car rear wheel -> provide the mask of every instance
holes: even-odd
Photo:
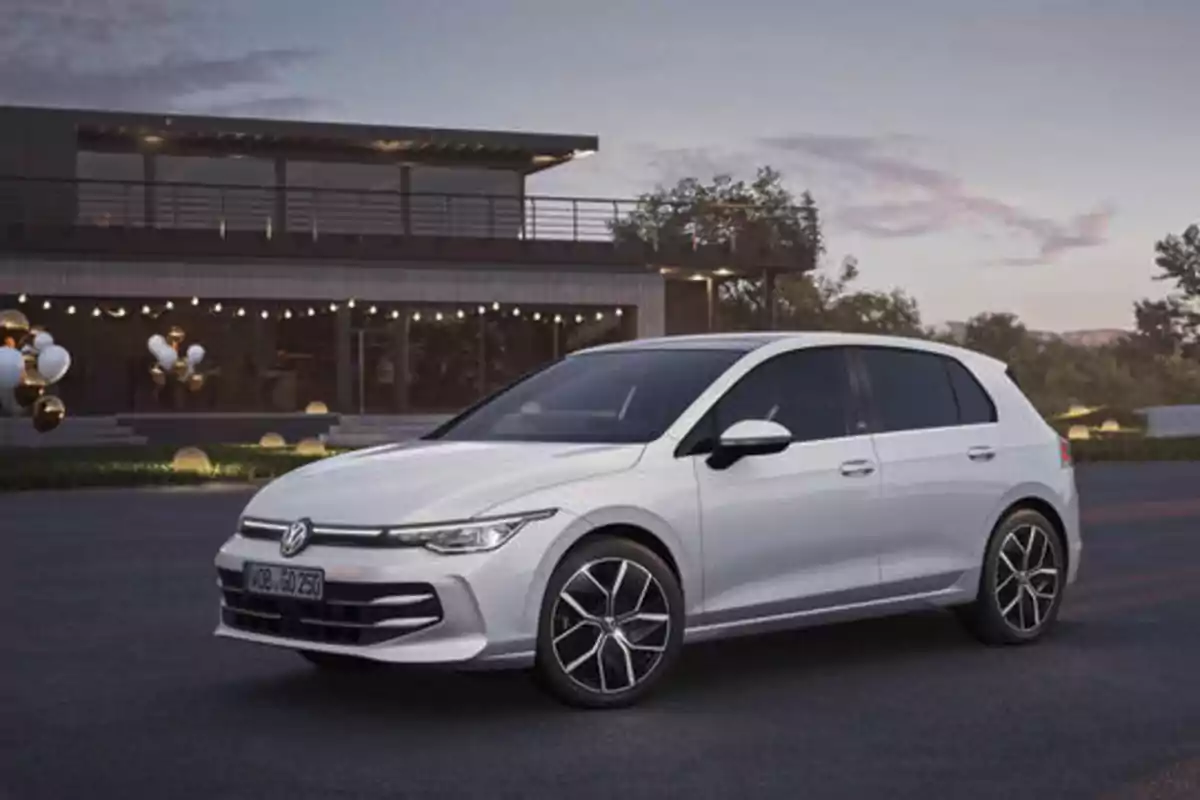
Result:
[[[683,599],[678,580],[659,556],[642,545],[621,538],[603,538],[587,542],[568,554],[551,575],[541,609],[535,671],[541,685],[563,703],[583,708],[610,708],[630,705],[642,699],[664,678],[678,657],[683,635]]]
[[[973,635],[989,645],[1025,644],[1038,640],[1054,625],[1061,605],[1066,575],[1066,560],[1061,540],[1053,525],[1041,514],[1031,509],[1020,509],[1007,516],[997,527],[990,540],[985,556],[978,597],[974,603],[959,610],[959,616]]]

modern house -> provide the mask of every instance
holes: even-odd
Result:
[[[344,414],[451,410],[572,349],[608,340],[701,330],[710,322],[714,277],[808,268],[803,258],[777,243],[748,241],[713,246],[613,234],[636,204],[625,200],[533,196],[526,191],[527,176],[596,152],[595,136],[430,129],[55,109],[0,107],[0,308],[17,307],[71,348],[76,363],[59,389],[73,415],[161,412],[296,413],[316,401]],[[195,392],[151,380],[147,339],[174,326],[205,347],[205,384]]]

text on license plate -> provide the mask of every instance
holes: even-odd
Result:
[[[299,568],[277,565],[254,563],[246,563],[243,570],[244,586],[249,593],[289,597],[310,600],[321,600],[323,596],[324,574],[320,569]]]

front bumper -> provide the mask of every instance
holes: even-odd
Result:
[[[216,636],[274,646],[357,656],[383,662],[417,664],[445,664],[481,668],[523,667],[532,664],[542,590],[540,566],[552,541],[574,518],[561,512],[553,518],[531,523],[494,552],[446,556],[417,548],[369,548],[314,545],[292,558],[281,557],[278,542],[234,536],[219,550],[215,562],[221,604]],[[244,593],[241,578],[246,562],[323,569],[326,590],[322,602],[283,600]]]

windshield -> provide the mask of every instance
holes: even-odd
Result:
[[[587,353],[569,357],[521,381],[431,434],[429,438],[460,441],[517,441],[601,443],[646,443],[657,439],[702,391],[744,354],[740,351],[723,349],[645,349]]]

